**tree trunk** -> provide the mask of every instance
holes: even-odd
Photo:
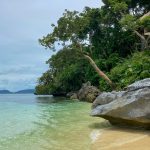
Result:
[[[98,74],[98,75],[104,79],[112,88],[114,87],[112,82],[108,77],[106,74],[101,71],[93,60],[90,56],[84,54],[84,56],[90,63],[95,70]]]
[[[141,50],[149,49],[148,48],[148,42],[146,38],[137,31],[135,29],[134,33],[139,37],[140,37],[141,43]]]

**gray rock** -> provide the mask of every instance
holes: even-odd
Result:
[[[133,84],[128,87],[137,87],[137,83],[138,83],[138,88],[131,89],[127,91],[123,92],[118,96],[118,95],[117,91],[116,94],[109,93],[106,97],[108,98],[106,99],[108,100],[104,101],[102,96],[101,100],[102,98],[102,102],[98,101],[94,106],[91,113],[92,116],[96,116],[104,118],[110,121],[110,123],[117,125],[128,125],[132,127],[139,127],[150,128],[150,86],[149,88],[150,80],[148,79],[144,80],[142,80]],[[149,83],[145,83],[146,80]],[[97,104],[100,103],[100,105]]]
[[[146,87],[150,87],[150,78],[148,78],[135,82],[127,87],[124,89],[128,91],[139,89]]]
[[[77,100],[78,98],[78,97],[77,93],[73,93],[70,97],[71,100]]]
[[[78,99],[78,95],[76,94],[79,92],[75,91],[74,91],[67,93],[66,97],[72,100],[73,99]]]
[[[93,86],[91,86],[90,82],[86,82],[88,83],[83,84],[82,88],[79,90],[78,95],[78,99],[82,101],[93,102],[98,95],[100,94],[100,90]]]
[[[99,95],[95,100],[93,103],[92,107],[93,109],[97,107],[98,105],[102,105],[107,104],[122,96],[125,92],[124,91],[118,92],[114,91],[112,92],[104,92]]]
[[[77,93],[78,92],[72,91],[68,93],[67,92],[66,97],[69,98],[73,95]]]

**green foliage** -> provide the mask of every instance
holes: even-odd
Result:
[[[140,22],[143,28],[146,28],[149,32],[150,30],[150,16],[145,17],[141,22]]]
[[[129,30],[127,29],[132,30],[136,30],[138,27],[137,21],[135,17],[129,14],[125,15],[120,21],[120,23],[125,29]]]
[[[49,92],[50,88],[48,85],[40,85],[40,84],[36,86],[35,91],[36,91],[35,94],[42,95],[46,95],[50,94],[50,90]]]
[[[149,76],[149,70],[146,68],[150,65],[146,62],[149,62],[148,57],[149,52],[144,52],[135,54],[132,58],[126,60],[126,57],[130,56],[133,51],[142,40],[133,33],[134,29],[143,36],[144,29],[150,29],[150,21],[149,17],[144,18],[141,22],[140,18],[142,15],[149,11],[150,6],[148,0],[140,1],[142,0],[103,0],[104,5],[100,8],[92,8],[86,7],[82,12],[72,11],[65,10],[62,16],[58,19],[57,24],[53,24],[51,25],[53,29],[52,32],[42,37],[39,41],[41,45],[53,51],[60,47],[62,48],[46,62],[49,64],[49,70],[42,75],[39,79],[36,89],[37,94],[64,94],[71,91],[75,91],[79,89],[83,82],[90,81],[93,85],[98,86],[103,90],[109,90],[108,86],[103,79],[100,79],[98,74],[94,70],[91,66],[88,61],[83,58],[84,54],[90,56],[101,70],[104,71],[113,82],[116,83],[117,89],[121,89],[134,81]],[[124,64],[118,64],[122,62]]]
[[[44,94],[46,93],[51,94],[65,94],[68,92],[78,90],[81,86],[84,81],[84,69],[82,72],[82,69],[84,65],[84,59],[73,49],[67,49],[63,48],[65,49],[60,50],[57,54],[52,56],[47,62],[49,64],[50,68],[50,70],[43,74],[44,75],[40,78],[39,79],[39,85],[37,85],[36,89],[36,93],[41,94],[41,93]]]
[[[83,12],[80,13],[76,11],[71,11],[65,10],[64,14],[63,15],[58,21],[56,25],[53,25],[53,32],[48,34],[48,35],[39,40],[41,44],[47,48],[53,49],[54,50],[55,49],[57,44],[61,44],[64,47],[68,47],[75,48],[79,52],[79,48],[78,43],[82,46],[83,51],[89,54],[90,54],[93,59],[97,59],[100,57],[104,57],[106,60],[112,52],[119,53],[119,55],[124,56],[129,52],[128,49],[132,49],[134,45],[135,41],[135,37],[133,37],[131,32],[129,31],[122,31],[122,27],[119,22],[121,18],[121,14],[127,6],[127,4],[123,1],[120,2],[117,0],[118,4],[119,5],[115,4],[116,0],[112,1],[109,1],[109,5],[102,8],[103,9],[97,8],[90,8],[86,7]],[[122,10],[117,10],[120,8],[124,9]],[[127,35],[129,36],[129,40],[128,41]],[[128,42],[128,48],[127,46],[126,42],[127,44]]]
[[[150,30],[150,16],[148,16],[141,20],[137,19],[136,18],[135,16],[128,14],[123,17],[122,18],[120,21],[120,23],[123,27],[124,28],[127,30],[137,30],[139,28],[143,28],[144,29],[145,28],[149,30]]]
[[[121,0],[123,1],[119,0],[108,0],[108,1],[114,12],[122,12],[126,11],[128,7],[125,1]]]
[[[116,85],[116,89],[119,90],[120,90],[132,83],[138,80],[144,79],[145,78],[149,78],[150,76],[150,52],[148,49],[147,51],[139,52],[134,53],[132,57],[131,56],[123,61],[123,62],[118,64],[117,66],[113,68],[109,74],[109,76],[113,81]],[[105,84],[103,80],[100,80],[101,89],[104,90],[110,90],[109,86]]]

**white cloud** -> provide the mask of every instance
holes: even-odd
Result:
[[[20,89],[23,89],[34,88],[34,87],[36,84],[38,77],[40,76],[39,70],[41,70],[40,72],[42,72],[44,71],[43,68],[38,69],[38,67],[40,67],[41,66],[36,67],[38,66],[15,66],[11,68],[4,68],[3,71],[0,72],[0,89],[8,89],[12,91],[16,91]]]

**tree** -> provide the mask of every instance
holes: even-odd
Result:
[[[130,14],[124,15],[120,22],[122,24],[123,28],[127,30],[131,30],[140,38],[141,44],[141,50],[148,49],[149,49],[150,45],[149,46],[150,34],[150,12],[147,13],[143,15],[144,16],[138,18]]]
[[[71,91],[75,91],[78,90],[81,86],[85,79],[84,73],[84,69],[86,64],[84,60],[79,54],[76,50],[67,48],[68,49],[64,48],[65,49],[62,49],[50,58],[47,62],[48,65],[49,63],[49,70],[44,73],[43,74],[39,79],[38,81],[38,85],[36,87],[36,93],[41,94],[46,94],[44,93],[55,95],[67,95],[65,94]]]
[[[65,10],[65,12],[62,17],[58,20],[58,26],[52,25],[54,28],[52,33],[51,33],[39,40],[42,45],[46,47],[54,50],[57,42],[60,46],[60,44],[64,47],[76,49],[76,51],[86,58],[87,59],[98,74],[101,77],[105,79],[110,86],[114,86],[112,82],[104,72],[102,72],[91,57],[90,55],[93,53],[94,47],[92,42],[95,35],[97,31],[97,29],[94,25],[98,22],[94,22],[95,24],[92,23],[95,13],[98,13],[97,17],[100,17],[100,14],[99,9],[91,9],[87,7],[86,6],[84,13],[79,13],[76,11],[70,12],[72,11]]]
[[[140,0],[131,0],[127,1],[123,0],[103,0],[103,1],[105,5],[103,6],[106,13],[105,14],[111,18],[113,18],[114,14],[116,19],[113,20],[118,23],[120,22],[123,28],[123,31],[133,31],[133,33],[139,37],[141,41],[141,49],[148,49],[149,47],[149,32],[144,32],[150,30],[150,11],[149,13],[150,8],[149,1],[147,0],[142,1]]]
[[[43,91],[47,89],[49,93],[54,93],[61,92],[65,93],[71,91],[80,89],[82,82],[91,81],[93,85],[98,86],[101,81],[103,82],[103,87],[106,82],[112,87],[113,85],[112,81],[109,79],[110,75],[109,73],[111,69],[117,65],[117,63],[121,61],[129,55],[135,51],[136,47],[137,41],[141,40],[141,49],[145,49],[149,48],[149,29],[150,31],[149,15],[143,15],[145,14],[149,14],[149,0],[140,1],[142,0],[103,0],[104,4],[101,8],[92,8],[86,7],[83,12],[71,11],[65,10],[64,14],[58,21],[56,25],[52,24],[53,31],[39,40],[40,43],[45,47],[54,51],[56,50],[60,50],[48,60],[49,68],[48,76],[43,75],[39,81],[39,85],[41,85],[41,90]],[[97,73],[93,72],[93,68],[94,68]],[[47,81],[47,77],[51,79]]]

